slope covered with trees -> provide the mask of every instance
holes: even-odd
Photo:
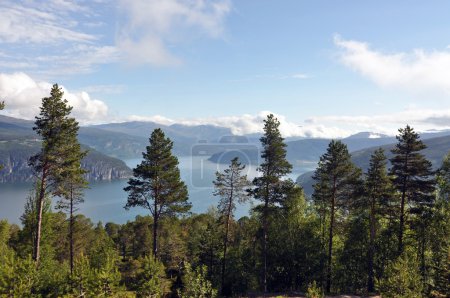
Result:
[[[303,189],[285,177],[292,167],[286,159],[286,145],[278,130],[279,122],[272,114],[264,121],[260,174],[250,185],[243,173],[244,166],[235,158],[226,170],[217,173],[213,186],[221,200],[205,214],[190,214],[186,188],[179,175],[177,158],[172,155],[172,141],[159,129],[153,131],[141,163],[137,166],[126,190],[129,195],[124,207],[145,207],[150,213],[121,225],[110,222],[95,224],[81,214],[71,212],[65,207],[61,210],[52,210],[51,203],[55,194],[62,194],[63,205],[82,203],[82,190],[85,185],[80,175],[80,150],[70,133],[66,135],[72,146],[55,146],[59,158],[47,161],[58,165],[47,172],[47,182],[39,179],[30,193],[19,227],[0,220],[0,295],[7,297],[189,297],[245,296],[249,293],[306,293],[310,298],[323,293],[380,294],[384,297],[449,297],[449,227],[450,153],[434,176],[430,164],[422,152],[425,146],[410,127],[399,130],[398,142],[392,158],[392,168],[388,172],[386,155],[379,149],[370,158],[370,166],[364,173],[353,163],[346,145],[339,141],[331,141],[316,170],[313,200],[306,200]],[[254,206],[249,215],[238,219],[232,217],[235,204],[250,199],[254,200]],[[39,263],[34,259],[39,246]],[[44,190],[43,183],[54,183]],[[70,108],[63,116],[70,118]]]

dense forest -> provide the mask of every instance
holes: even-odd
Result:
[[[54,85],[49,97],[44,98],[33,128],[42,139],[40,151],[28,160],[35,177],[35,187],[30,191],[21,220],[22,226],[0,221],[0,297],[234,297],[259,293],[302,293],[308,297],[323,297],[324,293],[365,295],[380,294],[384,297],[450,297],[450,261],[450,154],[445,157],[440,168],[434,172],[430,163],[421,152],[425,147],[418,134],[409,126],[399,129],[396,147],[392,150],[391,167],[387,168],[388,161],[382,148],[373,152],[368,170],[364,172],[353,164],[347,146],[339,140],[331,140],[314,173],[314,192],[310,198],[305,196],[301,187],[287,177],[292,168],[286,158],[286,145],[279,129],[280,122],[271,114],[264,122],[264,133],[261,139],[261,162],[258,176],[251,180],[246,175],[245,166],[236,158],[210,182],[220,203],[203,214],[192,214],[186,185],[180,178],[177,158],[172,154],[173,143],[160,128],[149,132],[149,143],[125,190],[129,198],[124,203],[124,208],[143,208],[149,214],[123,224],[94,222],[77,212],[83,201],[83,191],[88,185],[81,162],[87,153],[77,140],[79,125],[70,115],[71,110],[58,85]],[[248,215],[236,220],[234,213],[237,205],[253,201],[253,207]]]

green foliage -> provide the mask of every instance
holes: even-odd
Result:
[[[420,273],[418,269],[419,268],[418,263],[413,255],[405,252],[397,260],[392,262],[388,265],[385,273],[382,279],[378,281],[378,287],[382,297],[391,298],[417,298],[424,297],[423,293],[423,285]]]
[[[283,178],[292,171],[292,165],[287,161],[286,154],[286,145],[279,129],[280,123],[274,115],[270,114],[264,122],[264,134],[260,139],[262,147],[261,157],[263,161],[258,168],[261,175],[253,179],[253,187],[250,191],[254,198],[262,203],[258,208],[262,218],[262,270],[263,290],[267,293],[267,288],[268,266],[267,262],[269,218],[271,212],[279,206],[285,199],[285,184]]]
[[[306,298],[323,298],[324,296],[323,289],[317,286],[316,281],[313,281],[312,283],[308,285],[308,288],[306,294]]]
[[[393,178],[393,183],[401,197],[398,215],[399,220],[398,245],[398,253],[401,254],[404,248],[404,233],[406,220],[411,217],[412,227],[415,231],[420,243],[417,245],[419,253],[423,257],[427,239],[425,239],[426,233],[426,229],[430,216],[431,209],[435,199],[435,182],[431,175],[433,175],[431,162],[427,160],[421,152],[426,146],[420,139],[419,135],[408,125],[403,129],[399,129],[398,142],[392,152],[394,156],[391,160],[392,166],[390,170],[390,174]],[[422,274],[424,274],[424,268],[422,269]],[[420,264],[423,268],[424,264]]]
[[[0,260],[1,264],[0,269],[0,295],[5,295],[5,297],[32,297],[32,291],[38,282],[38,278],[36,270],[36,265],[30,256],[24,259],[19,258],[11,251],[0,251]]]
[[[212,284],[207,278],[207,266],[200,266],[193,270],[189,263],[185,263],[183,279],[183,284],[182,288],[178,293],[181,298],[212,298],[217,297],[217,290],[213,288]]]
[[[146,256],[141,261],[141,267],[137,274],[135,283],[136,291],[138,297],[156,297],[154,298],[162,297],[166,293],[168,288],[168,284],[165,275],[165,269],[163,264],[152,256]]]
[[[351,161],[351,157],[345,144],[340,141],[332,140],[329,145],[325,154],[321,156],[318,166],[314,174],[313,179],[317,182],[314,186],[313,200],[317,207],[321,222],[323,233],[323,248],[327,247],[326,276],[326,291],[330,293],[333,273],[333,247],[336,230],[339,231],[337,224],[344,222],[345,216],[358,200],[361,192],[362,183],[360,178],[361,174],[361,170],[355,167]]]
[[[128,199],[125,208],[127,209],[138,206],[148,209],[153,217],[153,255],[157,255],[158,248],[157,239],[158,241],[159,220],[164,217],[187,213],[190,209],[191,205],[188,201],[188,196],[187,187],[180,178],[180,172],[178,166],[178,159],[172,153],[173,143],[170,139],[165,137],[164,132],[158,128],[153,131],[149,139],[150,145],[146,147],[146,152],[143,152],[143,160],[137,167],[133,169],[133,177],[128,182],[129,185],[123,189],[128,193]]]
[[[80,160],[86,153],[81,153],[79,145],[77,141],[78,124],[74,118],[68,117],[73,109],[68,104],[67,100],[63,99],[64,91],[55,83],[50,92],[50,97],[43,98],[39,116],[36,117],[35,125],[33,129],[42,139],[42,146],[40,152],[29,158],[29,164],[39,178],[39,192],[36,207],[37,207],[36,230],[33,249],[34,249],[33,256],[39,265],[41,251],[40,250],[42,231],[42,213],[43,203],[47,194],[51,193],[55,195],[66,195],[68,191],[64,185],[69,183],[69,177],[73,177],[78,175],[73,173],[82,171],[80,168]]]
[[[75,259],[73,273],[70,278],[72,290],[72,292],[81,297],[88,296],[86,297],[113,296],[118,290],[118,286],[120,279],[120,275],[117,266],[117,262],[111,257],[109,255],[100,268],[92,265],[88,256],[81,255]]]

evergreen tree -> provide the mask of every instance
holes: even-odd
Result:
[[[437,179],[438,187],[437,198],[433,214],[430,235],[431,240],[430,242],[432,257],[431,263],[432,275],[432,281],[430,287],[430,292],[433,297],[450,297],[450,219],[450,153],[448,153],[444,160],[442,165],[437,172]]]
[[[141,267],[137,274],[136,279],[136,283],[137,293],[139,297],[163,297],[167,290],[167,286],[165,278],[165,269],[163,264],[151,255],[145,257],[141,262]]]
[[[213,288],[212,284],[207,278],[207,271],[208,271],[206,266],[201,266],[195,269],[193,269],[189,263],[185,263],[184,270],[183,281],[183,285],[182,290],[177,293],[180,298],[213,298],[217,297],[217,290]]]
[[[178,167],[178,159],[172,155],[173,142],[168,138],[166,138],[162,130],[158,128],[153,131],[149,140],[150,145],[146,147],[146,152],[143,153],[143,160],[133,171],[134,178],[131,178],[128,182],[128,186],[123,189],[128,192],[128,201],[124,208],[139,206],[148,209],[153,217],[153,254],[157,258],[158,250],[158,225],[162,217],[185,213],[190,210],[191,205],[188,201],[188,195],[186,185],[180,179],[180,173]]]
[[[351,157],[348,151],[347,146],[340,141],[331,140],[326,153],[321,156],[318,166],[313,177],[315,181],[313,197],[315,203],[322,211],[322,215],[323,226],[326,227],[326,221],[328,221],[328,247],[326,271],[326,291],[330,293],[332,280],[333,240],[335,231],[336,217],[342,211],[348,211],[353,202],[352,200],[357,192],[356,186],[360,184],[361,171],[355,167],[351,161]]]
[[[392,167],[389,171],[393,178],[393,183],[401,197],[400,206],[398,238],[398,254],[402,254],[404,247],[404,238],[405,224],[410,214],[415,215],[416,219],[415,227],[419,240],[419,254],[424,256],[426,222],[430,217],[430,213],[434,200],[434,184],[432,168],[431,162],[426,159],[420,152],[427,147],[420,139],[419,135],[408,125],[404,128],[399,129],[398,142],[392,152],[395,156],[391,159]]]
[[[73,272],[75,248],[74,247],[75,219],[75,214],[78,210],[77,205],[84,202],[83,195],[83,189],[86,188],[88,183],[83,176],[88,172],[82,168],[81,163],[83,158],[87,155],[87,151],[81,150],[81,147],[77,139],[78,125],[74,125],[71,132],[67,134],[66,138],[67,144],[67,148],[66,157],[63,163],[61,172],[57,175],[57,187],[55,194],[62,198],[57,203],[56,208],[64,210],[69,216],[69,227],[68,236],[69,240],[70,272]]]
[[[230,224],[233,219],[236,207],[236,203],[245,203],[248,199],[248,195],[247,190],[250,185],[246,175],[242,175],[242,171],[245,169],[245,165],[241,165],[237,157],[232,159],[229,168],[224,170],[224,173],[216,172],[216,179],[213,183],[215,188],[214,196],[220,196],[218,208],[224,227],[223,253],[221,273],[221,286],[222,294],[225,294],[225,281],[226,265],[227,249],[229,241],[229,236]]]
[[[46,97],[42,99],[42,105],[40,108],[40,115],[36,117],[35,125],[33,128],[42,139],[42,146],[40,152],[30,158],[29,163],[38,177],[39,185],[39,193],[37,205],[36,235],[33,256],[34,260],[39,264],[42,226],[42,215],[44,200],[47,193],[58,193],[59,183],[61,182],[60,175],[64,170],[64,166],[67,162],[67,158],[71,155],[71,150],[74,141],[73,136],[78,130],[78,124],[74,118],[70,118],[69,115],[72,109],[68,104],[67,100],[63,99],[63,91],[55,83],[50,92],[50,97]]]
[[[387,268],[384,277],[378,281],[378,287],[382,296],[388,298],[422,298],[423,296],[422,292],[423,288],[417,262],[414,256],[410,253],[404,252],[397,260],[390,263]]]
[[[262,229],[263,279],[263,286],[264,292],[267,292],[267,264],[268,222],[270,211],[285,199],[285,194],[281,191],[283,188],[283,182],[282,178],[291,172],[292,166],[286,159],[286,146],[279,130],[280,123],[274,115],[270,114],[264,122],[264,134],[260,139],[262,146],[261,158],[264,160],[257,170],[261,173],[261,177],[256,177],[253,181],[253,188],[250,193],[258,200],[262,202],[261,211],[262,209]]]
[[[379,225],[379,219],[387,214],[391,201],[393,198],[393,188],[390,179],[388,175],[386,166],[387,162],[386,157],[382,148],[378,148],[372,155],[370,161],[370,165],[366,176],[365,187],[364,204],[369,212],[369,240],[367,257],[368,261],[368,273],[367,288],[368,292],[375,292],[374,275],[374,269],[375,247],[377,235],[377,228]]]

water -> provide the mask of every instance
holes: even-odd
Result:
[[[136,207],[126,210],[122,207],[126,204],[127,198],[127,193],[122,190],[127,184],[127,180],[115,180],[117,181],[94,182],[90,184],[89,189],[85,190],[85,202],[81,204],[79,212],[90,218],[95,222],[101,221],[104,223],[109,222],[122,223],[134,219],[136,215],[148,215],[149,211],[140,207]],[[200,157],[181,157],[179,166],[182,180],[186,183],[189,193],[189,199],[193,206],[191,211],[195,213],[205,212],[211,206],[217,206],[219,198],[212,195],[212,182],[215,178],[215,173],[217,170],[222,171],[226,166],[222,165],[218,165]],[[29,194],[32,187],[32,183],[5,183],[0,185],[0,219],[4,218],[13,223],[20,223],[20,217],[23,212],[26,199]],[[237,218],[247,215],[251,205],[251,203],[243,205],[238,205],[236,212]],[[256,166],[247,166],[246,173],[250,179],[257,175]],[[304,168],[299,170],[295,170],[289,177],[295,180],[296,177],[304,172],[311,170],[310,168]],[[142,160],[138,159],[132,159],[124,161],[132,168]]]

